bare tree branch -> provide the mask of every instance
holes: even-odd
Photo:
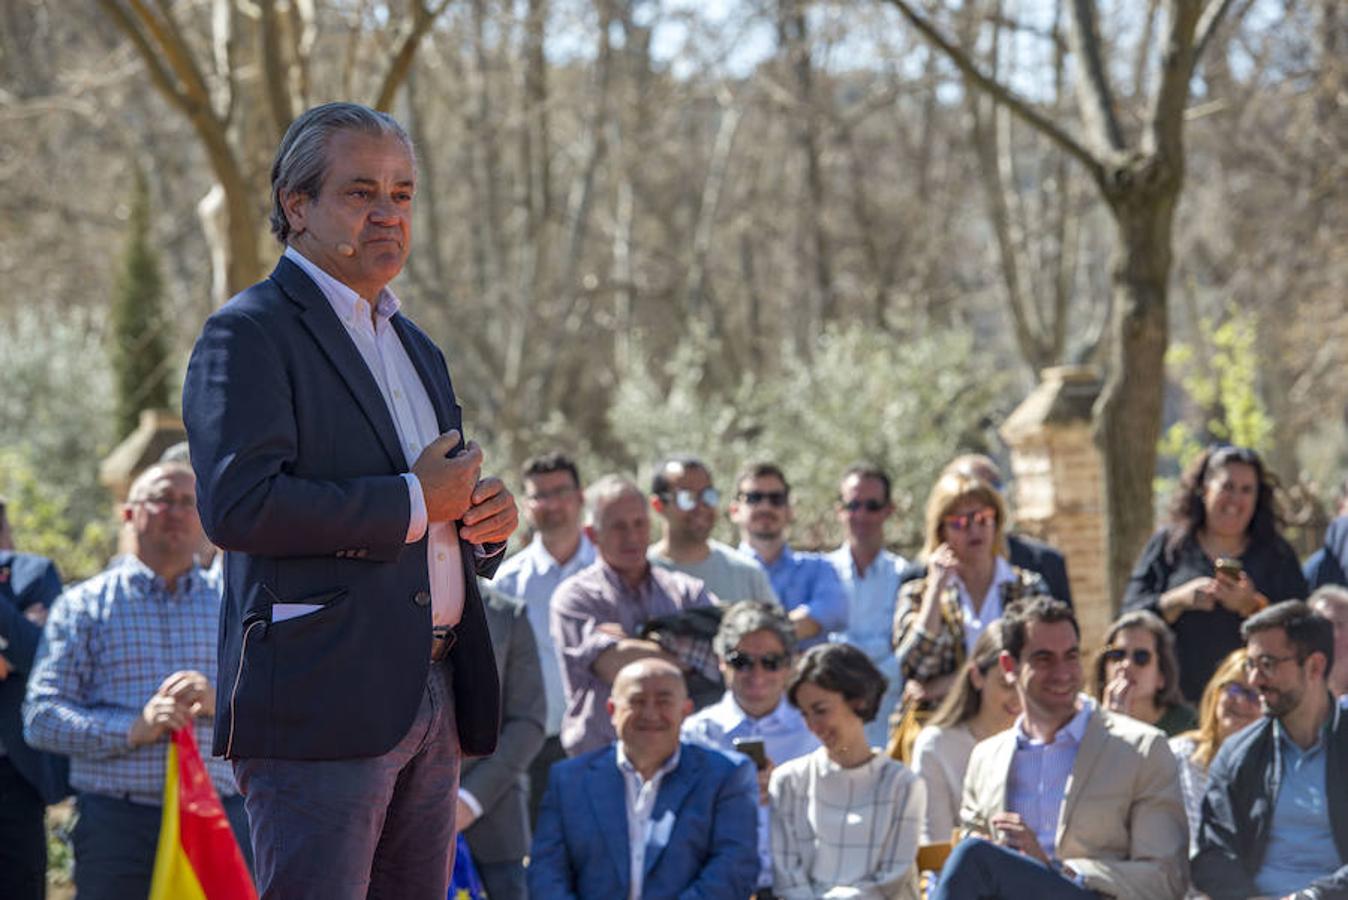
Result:
[[[1234,0],[1213,0],[1204,12],[1197,26],[1197,36],[1194,43],[1193,58],[1193,65],[1195,69],[1208,46],[1215,32],[1222,22],[1229,9],[1234,5]]]
[[[1181,165],[1183,156],[1182,138],[1185,108],[1188,104],[1190,83],[1194,69],[1193,41],[1202,0],[1166,0],[1168,31],[1161,61],[1161,75],[1142,148],[1148,154],[1158,153],[1170,160],[1172,165]]]
[[[966,79],[984,91],[997,102],[1006,106],[1029,125],[1043,134],[1088,169],[1094,179],[1100,181],[1103,177],[1104,164],[1100,158],[1028,102],[1017,95],[1010,89],[985,73],[957,46],[944,36],[936,26],[916,10],[908,0],[887,0],[920,32],[934,45],[965,75]]]
[[[399,88],[403,82],[415,56],[419,43],[437,19],[449,5],[450,0],[442,0],[431,9],[421,0],[413,5],[412,12],[413,18],[394,55],[382,79],[373,104],[374,108],[388,112]]]
[[[1070,7],[1070,23],[1069,36],[1078,73],[1079,82],[1077,92],[1082,117],[1087,132],[1101,148],[1116,152],[1122,151],[1125,145],[1106,71],[1103,46],[1100,38],[1094,0],[1072,0]]]
[[[287,66],[282,58],[281,31],[274,0],[260,0],[260,26],[261,56],[267,105],[278,135],[283,134],[293,118],[288,87]]]

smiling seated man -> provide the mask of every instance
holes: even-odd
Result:
[[[554,765],[531,849],[528,884],[531,899],[658,900],[694,896],[706,900],[742,900],[752,892],[759,868],[755,835],[756,784],[753,765],[680,740],[680,727],[692,708],[679,668],[666,661],[648,657],[625,665],[618,673],[605,705],[619,739],[615,743]]]
[[[1330,695],[1325,678],[1334,666],[1333,625],[1301,601],[1284,601],[1248,618],[1241,626],[1247,648],[1246,678],[1259,694],[1264,718],[1236,733],[1224,743],[1211,764],[1193,864],[1194,886],[1214,900],[1272,896],[1311,900],[1348,897],[1348,717]]]
[[[1015,679],[1023,711],[1013,727],[975,746],[965,780],[960,826],[967,837],[947,861],[935,898],[945,900],[1036,897],[1045,900],[1115,897],[1125,900],[1180,900],[1187,886],[1188,829],[1175,760],[1162,731],[1102,708],[1081,691],[1083,679],[1078,626],[1070,607],[1051,598],[1039,597],[1010,606],[1004,617],[1004,649],[998,659],[1002,669]]]

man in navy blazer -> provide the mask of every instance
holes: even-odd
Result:
[[[500,718],[498,677],[475,575],[490,576],[516,523],[515,503],[498,478],[479,478],[482,454],[475,442],[463,443],[461,415],[441,352],[403,313],[387,283],[400,272],[409,252],[416,173],[412,142],[393,117],[355,104],[333,103],[309,109],[290,125],[272,169],[272,230],[287,249],[270,277],[231,299],[206,322],[187,369],[183,405],[203,527],[225,554],[214,753],[231,758],[249,814],[260,892],[264,898],[445,897],[452,851],[459,759],[494,750]]]
[[[694,900],[744,900],[753,892],[758,872],[756,833],[757,782],[752,764],[679,740],[681,723],[692,710],[680,670],[668,661],[650,658],[628,664],[616,677],[607,707],[620,739],[614,744],[553,765],[532,846],[528,882],[530,900],[609,898],[613,900]]]
[[[0,897],[22,900],[40,900],[45,894],[47,856],[44,823],[45,806],[59,801],[69,793],[66,759],[30,748],[23,736],[21,710],[27,683],[48,608],[61,592],[62,584],[55,563],[43,557],[0,549]],[[0,500],[0,534],[8,534],[4,503]]]

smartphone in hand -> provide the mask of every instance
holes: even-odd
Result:
[[[760,771],[768,768],[770,763],[766,754],[763,740],[754,738],[734,738],[733,743],[735,750],[751,759]]]

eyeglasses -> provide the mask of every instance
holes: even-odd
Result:
[[[975,524],[985,526],[995,524],[997,516],[996,510],[989,506],[973,512],[961,514],[952,514],[941,517],[944,527],[956,532],[961,532],[969,529]]]
[[[726,655],[725,661],[734,671],[743,672],[752,669],[756,664],[761,666],[764,671],[771,672],[776,672],[786,667],[789,663],[789,657],[784,654],[765,654],[761,656],[754,656],[734,649]]]
[[[871,498],[864,500],[854,499],[846,502],[840,503],[840,508],[848,512],[854,513],[864,509],[866,511],[872,513],[878,512],[886,508],[888,502]]]
[[[531,503],[539,503],[562,498],[576,491],[576,487],[572,486],[564,486],[551,489],[526,494],[525,499]]]
[[[777,508],[786,507],[788,500],[788,494],[784,491],[748,491],[739,494],[739,498],[750,506],[765,503]]]
[[[1120,663],[1130,657],[1136,667],[1146,667],[1153,661],[1153,651],[1141,648],[1130,651],[1122,648],[1110,648],[1103,653],[1106,663]]]
[[[1222,692],[1232,700],[1253,704],[1258,703],[1258,692],[1244,684],[1236,682],[1228,682],[1222,686]]]
[[[1282,663],[1295,660],[1299,663],[1303,660],[1296,653],[1281,657],[1268,655],[1245,659],[1243,667],[1246,674],[1250,675],[1256,672],[1266,677],[1271,676]]]
[[[720,500],[720,493],[714,487],[708,487],[699,492],[683,489],[665,493],[660,496],[667,500],[672,500],[675,506],[682,511],[687,512],[694,510],[699,503],[712,508],[716,508]]]

